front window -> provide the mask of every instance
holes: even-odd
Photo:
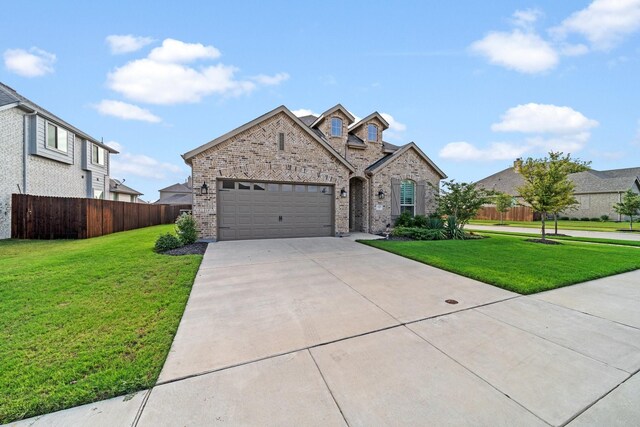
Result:
[[[378,135],[378,129],[376,125],[370,124],[368,126],[368,141],[377,141]]]
[[[92,144],[92,161],[94,164],[103,165],[105,164],[105,150],[97,145],[96,144]]]
[[[53,149],[59,150],[60,151],[67,152],[67,148],[68,134],[66,130],[55,125],[51,123],[47,123],[47,147]]]
[[[401,213],[408,212],[413,216],[415,215],[415,185],[413,181],[409,180],[403,180],[401,183],[401,190],[400,199]]]
[[[333,136],[337,137],[342,136],[342,119],[338,118],[332,118],[331,121],[331,136]]]

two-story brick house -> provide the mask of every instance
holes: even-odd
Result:
[[[24,97],[0,82],[0,239],[9,238],[11,231],[11,193],[19,193],[46,196],[109,198],[109,155],[117,152]]]
[[[339,103],[319,116],[296,117],[286,106],[281,106],[183,155],[184,161],[192,167],[193,187],[193,211],[201,237],[221,240],[338,235],[352,231],[381,232],[404,210],[414,214],[427,214],[435,209],[434,189],[446,176],[413,141],[400,147],[384,142],[383,133],[390,126],[377,111],[358,121]]]

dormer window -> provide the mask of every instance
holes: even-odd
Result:
[[[335,117],[331,119],[331,136],[334,137],[338,137],[342,136],[342,131],[343,123],[342,119]]]
[[[368,128],[368,141],[372,141],[374,142],[378,140],[378,128],[377,126],[373,124],[369,124],[367,130]]]

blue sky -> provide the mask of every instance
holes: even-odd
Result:
[[[156,200],[158,189],[186,178],[190,172],[180,155],[282,104],[293,110],[308,110],[319,113],[340,102],[356,116],[363,117],[375,110],[391,116],[385,140],[398,144],[414,141],[452,178],[461,181],[477,180],[506,167],[518,156],[542,157],[549,149],[564,151],[591,163],[596,170],[640,166],[640,0],[443,2],[324,1],[319,3],[279,2],[165,2],[159,0],[127,2],[9,2],[4,4],[0,43],[0,80],[84,131],[118,147],[122,154],[113,157],[112,175],[144,193],[145,200]]]

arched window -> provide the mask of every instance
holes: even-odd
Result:
[[[373,142],[377,141],[378,137],[378,128],[377,126],[373,124],[369,124],[367,129],[368,131],[368,141],[373,141]]]
[[[409,212],[413,217],[415,214],[415,183],[410,180],[404,180],[401,182],[400,201],[400,213]]]
[[[342,136],[342,126],[343,124],[342,119],[335,117],[334,116],[331,120],[331,136],[338,137]]]

